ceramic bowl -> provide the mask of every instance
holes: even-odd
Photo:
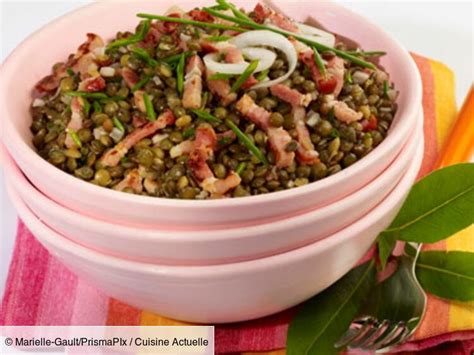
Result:
[[[348,272],[368,250],[379,233],[390,224],[398,211],[416,178],[423,157],[423,139],[420,139],[418,148],[407,172],[392,192],[371,212],[346,228],[326,238],[306,246],[281,254],[244,262],[207,266],[169,266],[129,261],[97,252],[79,245],[65,238],[42,223],[28,208],[11,185],[7,183],[7,189],[21,218],[36,237],[48,250],[70,269],[111,296],[138,308],[148,310],[171,318],[202,323],[218,323],[242,321],[266,316],[291,307],[322,291]]]
[[[421,106],[421,83],[418,71],[408,52],[392,37],[363,17],[332,2],[307,2],[303,6],[301,1],[276,1],[277,6],[290,16],[303,22],[311,13],[327,29],[356,40],[367,50],[385,50],[388,54],[379,61],[386,68],[400,93],[398,101],[399,109],[386,139],[373,152],[350,167],[321,181],[297,188],[269,194],[236,199],[189,201],[147,197],[121,193],[86,183],[54,167],[39,157],[32,146],[29,127],[31,120],[29,112],[32,88],[39,79],[50,72],[52,64],[65,59],[84,40],[86,32],[95,32],[107,39],[115,35],[118,30],[133,29],[138,22],[135,14],[139,12],[163,13],[169,6],[169,2],[143,1],[130,1],[117,4],[112,2],[97,2],[66,15],[42,28],[23,42],[6,60],[0,70],[0,117],[3,129],[2,139],[11,155],[30,181],[48,197],[70,209],[85,215],[115,223],[143,227],[155,227],[166,226],[170,229],[215,229],[248,225],[295,215],[339,200],[364,186],[378,176],[397,156],[408,139]],[[188,0],[180,0],[172,3],[186,9],[194,8],[198,3]],[[256,2],[239,0],[235,4],[252,9]],[[209,5],[211,0],[202,0],[199,5]],[[32,61],[32,53],[39,53]]]
[[[369,184],[350,195],[336,202],[303,214],[275,221],[246,227],[203,231],[174,231],[136,228],[109,223],[85,216],[64,207],[49,199],[31,185],[11,159],[7,159],[4,165],[7,178],[23,200],[36,216],[52,229],[71,240],[92,249],[126,259],[160,264],[189,265],[206,265],[227,263],[255,259],[283,252],[309,244],[334,233],[359,219],[379,204],[390,192],[405,173],[416,151],[422,132],[422,116],[420,116],[417,127],[414,131],[410,140],[396,159],[385,171]]]

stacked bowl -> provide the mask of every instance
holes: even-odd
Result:
[[[84,18],[88,23],[87,31],[112,36],[118,28],[134,28],[136,12],[163,13],[166,5],[158,2],[127,2],[114,7],[109,3],[97,3],[74,12],[46,26],[20,45],[10,56],[1,68],[0,104],[4,149],[2,158],[9,194],[21,218],[43,245],[73,271],[114,297],[135,306],[177,319],[196,322],[232,322],[262,317],[291,307],[322,291],[348,272],[369,249],[377,236],[393,219],[416,178],[423,155],[423,118],[419,74],[409,54],[396,41],[365,19],[333,3],[319,2],[309,4],[320,22],[331,31],[356,39],[362,47],[382,49],[388,53],[381,61],[399,90],[398,111],[387,137],[376,149],[357,163],[330,177],[303,187],[263,195],[232,199],[196,201],[174,200],[125,194],[83,182],[55,168],[37,155],[31,143],[29,104],[32,87],[53,63],[66,56],[84,35]],[[283,13],[303,22],[306,16],[298,2],[286,2],[278,5]],[[178,6],[192,9],[196,3],[180,0]],[[31,53],[43,53],[35,61],[31,62]],[[42,50],[49,43],[54,43],[47,53]],[[237,0],[236,5],[251,6],[246,2]]]

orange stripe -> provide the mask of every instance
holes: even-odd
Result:
[[[115,326],[132,326],[139,325],[141,311],[134,307],[130,306],[112,298],[109,299],[107,319],[106,325]]]
[[[424,135],[425,139],[424,146],[425,151],[424,154],[424,159],[419,174],[419,178],[423,177],[432,170],[436,162],[438,150],[436,123],[436,107],[434,90],[435,90],[432,70],[430,62],[427,58],[413,54],[412,56],[420,72],[423,85],[423,103],[422,101],[424,112]]]
[[[438,156],[438,138],[440,135],[438,131],[441,127],[437,127],[437,115],[441,115],[440,119],[446,118],[439,113],[439,103],[436,103],[436,98],[440,96],[435,93],[436,90],[443,90],[443,86],[434,87],[437,81],[435,77],[440,75],[439,70],[443,69],[448,70],[445,67],[433,66],[429,59],[416,55],[412,55],[415,61],[421,74],[423,85],[424,130],[425,138],[425,145],[424,160],[419,175],[419,179],[435,169]],[[440,299],[433,296],[428,295],[426,315],[414,335],[413,339],[420,339],[446,333],[449,329],[449,302]],[[434,244],[425,244],[423,250],[446,250],[446,245],[445,240]],[[444,75],[448,75],[453,73],[444,73]]]
[[[140,325],[145,326],[177,326],[192,325],[189,323],[187,323],[160,316],[150,312],[143,311],[141,314],[140,321]]]

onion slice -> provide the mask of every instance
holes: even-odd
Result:
[[[217,61],[219,53],[209,53],[204,58],[204,62],[207,68],[212,71],[217,73],[232,74],[242,74],[246,69],[250,63],[245,61],[238,63],[221,63]],[[242,53],[251,60],[259,60],[259,63],[255,71],[256,72],[260,72],[265,70],[271,67],[276,58],[276,54],[268,49],[262,48],[250,47],[241,49]]]
[[[297,54],[295,49],[291,42],[284,36],[268,30],[256,30],[243,33],[233,38],[230,42],[243,50],[248,47],[259,46],[267,46],[275,48],[284,53],[288,62],[288,70],[286,74],[273,80],[262,82],[252,87],[254,89],[271,86],[282,82],[289,78],[295,69],[297,64]]]
[[[301,32],[301,36],[319,43],[330,47],[334,47],[336,42],[335,36],[331,33],[322,30],[315,27],[300,23],[296,23]]]

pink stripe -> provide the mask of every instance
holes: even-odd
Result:
[[[79,279],[76,289],[75,301],[73,307],[73,311],[71,321],[71,325],[103,325],[106,323],[108,307],[108,297],[98,291],[83,280]]]
[[[75,296],[77,283],[77,277],[62,265],[55,257],[49,259],[47,272],[44,278],[36,323],[38,325],[69,325],[71,319]],[[57,312],[60,308],[61,312]]]
[[[44,275],[48,267],[49,254],[32,235],[20,220],[18,224],[17,237],[5,293],[0,314],[0,324],[5,325],[36,325],[37,312],[44,280]]]

